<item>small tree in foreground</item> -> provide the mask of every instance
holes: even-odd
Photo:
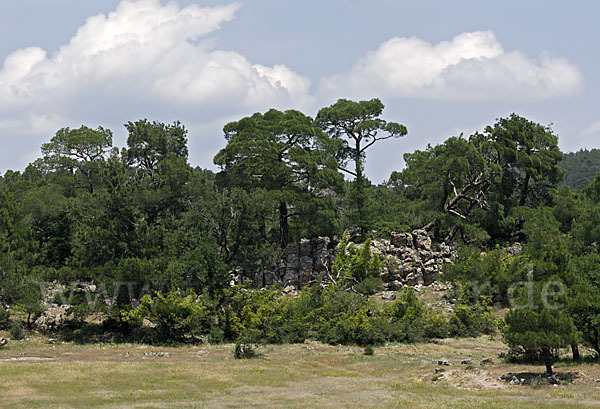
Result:
[[[516,307],[508,312],[505,318],[506,326],[503,331],[504,340],[511,350],[511,354],[531,359],[543,359],[548,376],[553,374],[552,365],[555,360],[559,349],[567,346],[573,343],[576,337],[576,332],[573,322],[566,309],[566,298],[563,291],[559,291],[560,283],[531,283],[523,289],[517,298]]]

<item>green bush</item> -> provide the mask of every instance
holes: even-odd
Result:
[[[24,329],[22,324],[19,320],[11,325],[9,332],[11,339],[16,340],[21,340],[25,338]]]
[[[474,337],[483,334],[492,334],[497,328],[495,319],[492,314],[491,301],[488,297],[481,297],[480,301],[475,304],[467,304],[463,298],[459,302],[455,307],[453,312],[449,318],[449,335],[453,337]]]
[[[332,275],[338,284],[344,287],[351,287],[356,291],[362,294],[368,295],[373,294],[381,290],[382,286],[382,282],[380,278],[380,273],[383,266],[383,262],[378,255],[372,255],[371,250],[371,240],[367,239],[362,247],[358,248],[352,243],[348,243],[349,239],[347,234],[345,234],[338,246],[336,257],[332,265]]]
[[[286,302],[285,297],[281,297],[281,290],[278,286],[273,288],[251,291],[244,288],[235,290],[230,300],[231,314],[229,320],[230,331],[236,334],[236,341],[241,339],[245,342],[258,343],[281,343],[286,341],[284,333],[286,318],[284,314],[286,310],[285,306]]]
[[[449,334],[449,327],[448,323],[443,315],[439,312],[429,309],[424,312],[424,313],[421,319],[421,323],[423,327],[423,335],[424,339],[440,339],[447,338]]]
[[[354,286],[354,290],[362,294],[368,295],[372,295],[379,292],[383,287],[383,280],[378,276],[376,277],[368,277]]]
[[[391,340],[398,342],[416,342],[424,339],[424,326],[423,317],[427,310],[423,304],[416,296],[412,288],[407,287],[402,290],[398,300],[384,307],[383,314],[388,317],[388,321],[390,322]]]
[[[373,346],[369,345],[366,345],[368,346],[365,346],[363,353],[366,356],[370,356],[374,355],[374,350]]]
[[[170,292],[165,296],[157,292],[153,298],[147,294],[143,296],[138,306],[134,309],[123,313],[123,320],[141,325],[143,320],[146,319],[155,325],[155,333],[158,342],[171,342],[194,343],[201,342],[201,337],[209,332],[211,327],[210,320],[210,311],[193,292],[185,297],[176,292]]]

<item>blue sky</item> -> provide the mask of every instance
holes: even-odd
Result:
[[[22,169],[39,155],[39,149],[60,127],[103,126],[114,130],[116,146],[123,146],[126,136],[122,123],[143,118],[168,122],[180,119],[189,129],[190,163],[212,168],[212,157],[224,144],[221,128],[227,122],[267,108],[298,109],[312,115],[338,98],[364,99],[378,97],[386,104],[385,118],[405,124],[410,132],[404,138],[375,145],[367,157],[367,174],[378,183],[403,166],[402,155],[461,133],[468,134],[514,112],[546,125],[552,123],[563,151],[600,147],[600,94],[597,17],[600,7],[595,0],[553,1],[340,0],[289,2],[278,0],[215,1],[104,0],[0,0],[0,110],[0,171]]]

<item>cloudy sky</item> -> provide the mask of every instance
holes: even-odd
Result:
[[[378,183],[403,166],[402,155],[461,133],[468,134],[514,112],[540,123],[553,125],[563,151],[600,147],[600,61],[598,49],[600,3],[595,0],[556,1],[552,0],[305,0],[297,3],[278,0],[177,0],[0,0],[0,174],[8,169],[21,170],[40,155],[40,146],[62,127],[103,126],[114,130],[116,145],[122,147],[127,139],[123,123],[144,118],[166,122],[180,120],[189,130],[190,163],[213,168],[212,157],[225,144],[221,130],[225,123],[268,108],[299,109],[311,115],[340,98],[361,99],[380,98],[386,106],[384,118],[407,125],[407,137],[374,145],[367,158],[367,174]]]

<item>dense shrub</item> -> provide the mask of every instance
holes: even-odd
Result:
[[[492,313],[491,301],[489,297],[482,296],[479,301],[473,304],[464,299],[460,299],[449,318],[449,335],[453,337],[473,337],[482,334],[492,334],[496,329],[495,319]]]
[[[383,282],[380,277],[380,273],[383,266],[383,262],[378,255],[372,255],[371,250],[371,240],[367,239],[361,247],[357,247],[352,243],[348,243],[348,235],[345,234],[338,246],[336,257],[332,265],[332,275],[337,284],[352,289],[357,292],[367,295],[373,294],[381,290]]]
[[[395,302],[381,305],[347,286],[317,283],[300,291],[297,297],[282,294],[281,288],[276,286],[267,289],[251,290],[242,286],[229,288],[217,308],[205,298],[192,295],[184,297],[176,293],[143,297],[138,307],[123,314],[126,322],[138,325],[145,319],[154,324],[154,341],[199,342],[205,336],[210,343],[231,342],[251,345],[289,343],[299,343],[312,339],[331,344],[380,345],[389,342],[416,342],[449,336],[472,336],[490,332],[494,323],[488,304],[460,305],[448,319],[442,314],[424,305],[411,288],[405,288]]]
[[[174,342],[193,343],[200,342],[202,336],[207,334],[210,329],[210,312],[199,297],[192,293],[185,297],[175,292],[170,292],[165,296],[156,292],[154,296],[144,295],[135,309],[123,313],[123,318],[140,326],[145,318],[155,326],[155,332],[158,342]]]
[[[397,301],[384,307],[383,314],[387,319],[390,324],[388,329],[389,333],[389,340],[396,342],[407,342],[411,343],[433,338],[443,338],[447,336],[447,324],[443,315],[425,306],[421,300],[417,298],[413,289],[408,287],[403,289]]]
[[[11,339],[16,340],[20,340],[24,339],[25,335],[23,326],[21,322],[17,321],[10,326],[9,332]]]

